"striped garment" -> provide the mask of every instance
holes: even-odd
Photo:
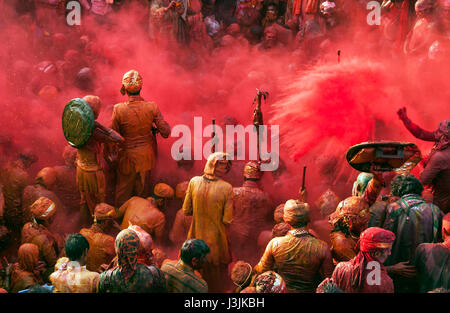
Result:
[[[167,261],[162,265],[161,270],[163,272],[166,279],[167,289],[168,293],[208,293],[208,286],[205,280],[195,273],[192,268],[184,264],[182,260],[177,261]]]

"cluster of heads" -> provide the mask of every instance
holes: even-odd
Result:
[[[360,173],[353,186],[352,196],[340,202],[336,209],[336,211],[329,216],[329,221],[335,230],[340,230],[347,234],[358,234],[367,228],[370,217],[370,212],[368,203],[362,198],[362,196],[368,185],[373,178],[373,174],[367,173]],[[397,175],[391,182],[391,195],[399,198],[410,194],[421,195],[424,189],[422,183],[413,175]]]
[[[139,258],[145,257],[146,264],[153,264],[154,258],[152,253],[153,249],[153,243],[150,235],[140,227],[135,225],[131,225],[126,229],[122,230],[117,236],[115,242],[115,248],[119,261],[119,265],[125,266],[129,263],[137,263]],[[195,270],[201,269],[207,260],[207,255],[210,251],[208,245],[201,239],[187,239],[183,244],[180,251],[180,259],[187,265],[191,267]],[[81,265],[86,264],[88,253],[90,247],[87,239],[81,234],[78,233],[67,236],[65,243],[65,249],[66,255],[71,262],[77,262]]]

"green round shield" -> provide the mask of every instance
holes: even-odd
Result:
[[[65,138],[70,145],[76,148],[81,148],[88,142],[92,135],[94,128],[94,122],[95,120],[93,111],[87,102],[80,98],[74,98],[67,103],[64,109],[62,117],[62,127]]]

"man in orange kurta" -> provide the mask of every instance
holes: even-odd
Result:
[[[147,102],[139,95],[142,87],[142,77],[137,71],[131,70],[123,76],[121,92],[123,95],[127,93],[128,97],[127,101],[114,105],[112,120],[112,128],[125,138],[125,142],[121,147],[118,154],[118,165],[117,174],[116,197],[115,201],[118,208],[133,195],[142,196],[145,190],[145,184],[146,178],[155,164],[156,150],[156,138],[154,133],[157,128],[163,138],[167,138],[170,134],[170,126],[164,119],[157,105],[153,102]],[[156,129],[152,125],[156,125]]]
[[[35,244],[39,249],[39,259],[45,262],[45,266],[47,270],[43,275],[45,280],[50,273],[51,275],[52,269],[56,262],[63,245],[61,238],[55,234],[51,233],[48,229],[48,227],[51,223],[55,215],[57,209],[55,203],[51,200],[44,197],[40,197],[29,207],[34,221],[25,224],[22,229],[21,234],[21,244],[30,243]]]
[[[101,265],[110,263],[115,256],[114,241],[114,237],[107,233],[105,229],[110,219],[115,215],[115,208],[104,203],[101,203],[96,206],[94,213],[94,222],[90,228],[84,228],[80,230],[80,234],[84,236],[89,241],[89,249],[87,254],[86,267],[88,271],[99,271]]]
[[[210,253],[207,257],[207,262],[201,270],[201,274],[208,284],[210,292],[222,292],[226,291],[228,279],[227,270],[228,265],[231,261],[231,255],[227,233],[227,226],[232,222],[233,206],[233,193],[232,186],[221,178],[231,169],[231,161],[226,160],[227,154],[222,152],[216,152],[209,156],[205,167],[203,176],[197,176],[191,179],[186,194],[182,209],[184,214],[189,216],[193,216],[192,223],[187,238],[193,238],[202,239],[206,242],[210,249]]]

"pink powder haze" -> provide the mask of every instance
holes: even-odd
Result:
[[[366,16],[357,13],[346,30],[348,35],[345,41],[336,40],[324,49],[317,62],[301,62],[309,59],[300,58],[287,49],[266,53],[236,44],[202,55],[188,48],[165,49],[164,45],[149,42],[145,24],[147,11],[136,3],[114,14],[115,32],[97,28],[83,14],[81,27],[70,27],[64,24],[64,18],[54,20],[61,23],[58,31],[66,36],[65,42],[52,42],[50,37],[43,35],[43,42],[37,43],[24,31],[33,26],[26,15],[19,18],[6,1],[0,4],[0,76],[2,97],[0,120],[1,156],[2,162],[15,158],[17,152],[27,149],[33,149],[39,156],[39,162],[33,166],[33,170],[62,163],[62,150],[66,144],[61,127],[61,113],[68,100],[91,93],[101,97],[103,105],[99,120],[106,125],[110,124],[113,105],[127,99],[119,93],[122,75],[132,68],[141,73],[144,83],[141,95],[147,100],[155,101],[170,125],[185,124],[192,127],[194,115],[203,117],[204,125],[213,118],[222,126],[226,117],[234,117],[240,125],[251,125],[254,107],[252,103],[257,88],[269,91],[268,103],[263,105],[264,123],[280,126],[280,156],[286,166],[286,170],[277,181],[268,172],[264,177],[263,186],[279,202],[296,196],[301,183],[301,168],[308,166],[307,187],[317,184],[320,179],[317,157],[336,157],[338,161],[338,173],[346,178],[348,195],[351,191],[351,181],[357,174],[345,161],[345,153],[349,146],[369,140],[415,141],[425,154],[431,148],[430,144],[416,141],[405,129],[395,113],[399,107],[406,106],[411,120],[433,131],[441,120],[450,115],[448,103],[450,87],[447,73],[450,63],[425,72],[416,60],[408,59],[399,53],[385,53],[369,47],[375,35],[373,28],[361,22]],[[95,74],[95,84],[89,93],[72,86],[64,85],[54,99],[44,99],[32,92],[31,85],[36,76],[36,65],[45,60],[41,56],[42,51],[52,51],[52,63],[62,59],[69,48],[81,51],[78,61],[90,64]],[[170,156],[170,147],[177,138],[162,139],[158,136],[158,165],[151,181],[164,181],[175,184],[202,172],[205,161],[197,161],[191,173],[182,173]],[[241,168],[230,173],[229,180],[240,185],[242,175]],[[88,32],[88,48],[80,48],[80,37]],[[337,63],[336,49],[342,50],[341,63]]]

